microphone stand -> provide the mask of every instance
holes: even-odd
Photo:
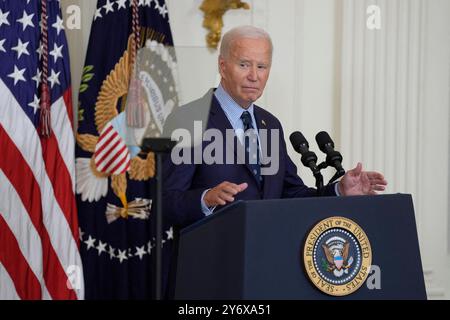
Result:
[[[343,170],[336,170],[336,172],[330,180],[327,185],[328,185],[334,182],[345,174],[345,170],[341,169]],[[326,163],[326,160],[318,165],[318,170],[320,173],[320,170],[325,169],[330,166]]]
[[[162,207],[162,165],[163,155],[171,152],[171,151],[177,142],[167,138],[144,138],[142,145],[142,149],[145,151],[154,153],[156,158],[156,171],[155,175],[156,181],[156,196],[154,204],[156,205],[155,224],[155,237],[156,241],[155,246],[155,254],[153,262],[154,277],[153,279],[155,299],[158,300],[162,300],[162,237],[163,229],[162,224],[163,220]]]
[[[334,182],[345,174],[345,171],[343,170],[339,170],[341,171],[337,171],[335,174],[330,180],[328,184],[330,184]]]
[[[315,177],[316,183],[316,187],[318,196],[322,196],[324,192],[324,186],[323,177],[320,171],[321,170],[317,168],[317,170],[313,170],[313,176]]]

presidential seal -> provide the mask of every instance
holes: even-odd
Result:
[[[369,273],[372,259],[372,253],[370,243],[367,236],[360,226],[353,221],[343,217],[331,217],[321,221],[315,225],[307,236],[303,252],[303,256],[304,264],[308,277],[317,288],[327,294],[334,296],[343,296],[348,295],[358,290],[365,281]]]

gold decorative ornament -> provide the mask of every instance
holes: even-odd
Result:
[[[210,31],[206,37],[208,47],[213,49],[217,49],[218,43],[220,42],[223,25],[223,16],[228,10],[233,9],[240,9],[242,8],[247,10],[251,8],[248,3],[243,2],[240,0],[204,0],[200,8],[204,13],[204,17],[203,26]]]
[[[84,150],[93,153],[95,152],[95,147],[98,141],[98,137],[93,135],[87,134],[78,134],[77,132],[77,141],[78,145]]]
[[[320,290],[328,295],[337,296],[346,296],[358,290],[365,282],[369,274],[372,261],[372,251],[368,237],[360,226],[350,219],[343,217],[331,217],[321,221],[315,225],[307,236],[303,250],[303,258],[305,270],[312,283]]]

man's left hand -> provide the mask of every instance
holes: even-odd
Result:
[[[338,186],[340,194],[344,196],[361,195],[376,195],[378,191],[384,191],[386,187],[387,183],[382,174],[377,172],[370,172],[362,171],[362,164],[358,163],[354,169],[347,171],[343,177],[340,181]]]

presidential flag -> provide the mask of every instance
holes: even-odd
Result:
[[[84,299],[82,266],[79,250],[79,232],[75,196],[75,159],[74,154],[75,142],[72,121],[72,109],[68,47],[64,31],[64,26],[58,1],[42,0],[2,0],[0,4],[0,299]]]
[[[130,144],[130,125],[142,126],[144,116],[151,119],[148,123],[148,129],[155,138],[160,132],[165,116],[154,116],[155,107],[178,105],[176,81],[176,59],[171,49],[173,45],[167,7],[163,0],[99,0],[95,11],[80,89],[76,156],[77,180],[76,190],[81,232],[81,251],[84,270],[86,299],[139,299],[152,298],[152,259],[154,255],[155,239],[153,232],[152,205],[155,186],[154,179],[155,160],[153,153],[144,153],[137,144]],[[172,252],[173,229],[165,223],[163,230],[163,254],[164,284],[167,284]],[[138,58],[136,48],[145,49],[147,53]],[[137,113],[127,112],[136,103],[140,109]],[[138,60],[139,71],[134,71]],[[147,128],[142,128],[136,131],[144,132]]]

